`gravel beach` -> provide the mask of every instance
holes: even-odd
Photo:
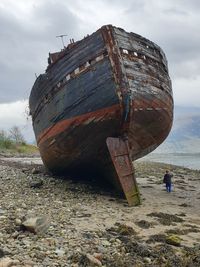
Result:
[[[164,266],[200,266],[200,171],[192,170],[171,165],[147,162],[135,162],[136,175],[141,194],[142,204],[136,207],[129,207],[124,199],[119,198],[115,192],[103,185],[97,184],[94,180],[90,181],[73,180],[69,177],[58,178],[47,173],[41,165],[1,160],[0,159],[0,267],[37,267],[58,266],[62,267],[101,266],[115,267]],[[167,168],[174,174],[173,181],[174,185],[172,193],[167,193],[162,182],[162,178]]]

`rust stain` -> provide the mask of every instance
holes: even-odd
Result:
[[[74,126],[86,123],[88,123],[86,122],[92,118],[98,119],[106,115],[107,113],[107,118],[112,117],[113,115],[121,117],[120,116],[120,110],[119,105],[113,105],[113,106],[92,112],[87,113],[79,116],[74,117],[69,119],[63,120],[44,130],[38,137],[37,143],[39,145],[44,142],[45,142],[45,140],[58,134],[63,132],[64,131],[68,128]]]
[[[137,185],[134,173],[134,169],[132,163],[128,141],[126,138],[116,138],[108,137],[106,141],[112,160],[113,163],[118,176],[118,178],[129,205],[131,206],[140,204],[140,194]]]
[[[102,28],[102,32],[105,42],[107,45],[108,53],[111,64],[113,68],[113,73],[116,85],[116,92],[119,98],[120,105],[122,114],[121,128],[121,132],[123,136],[128,130],[131,119],[132,114],[131,107],[132,103],[130,99],[130,88],[128,80],[126,74],[120,49],[117,44],[112,31],[112,26],[107,26],[104,28]]]

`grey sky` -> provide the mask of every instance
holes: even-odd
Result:
[[[69,35],[64,39],[67,44],[70,38],[78,40],[95,31],[103,25],[110,24],[124,28],[125,30],[137,33],[157,43],[164,51],[168,59],[170,75],[172,80],[175,104],[181,106],[193,106],[200,107],[200,52],[199,54],[200,40],[199,30],[200,24],[200,1],[194,0],[98,0],[0,0],[0,61],[0,112],[5,109],[5,102],[8,106],[7,111],[4,115],[4,123],[8,115],[11,127],[16,120],[14,109],[18,112],[20,102],[22,107],[28,98],[30,91],[35,79],[35,73],[39,74],[45,71],[47,63],[48,52],[59,51],[62,47],[61,41],[56,36],[62,34]],[[14,105],[9,109],[10,104],[17,101],[21,101]],[[1,125],[5,125],[4,124],[0,118]],[[8,114],[12,111],[12,116]]]
[[[61,44],[60,40],[56,39],[56,35],[63,34],[69,34],[65,41],[68,42],[69,38],[80,39],[85,35],[96,30],[104,24],[112,24],[123,28],[128,31],[132,31],[142,35],[155,42],[162,47],[168,58],[170,74],[172,79],[175,99],[175,103],[179,105],[190,105],[200,106],[200,75],[199,71],[200,59],[199,46],[200,48],[200,37],[199,33],[200,19],[199,13],[200,9],[200,2],[196,0],[167,0],[126,0],[128,1],[114,0],[44,0],[1,0],[0,7],[0,34],[1,38],[0,47],[0,103],[6,103],[28,98],[30,90],[35,79],[35,73],[39,74],[45,70],[49,51],[55,51],[61,49]]]

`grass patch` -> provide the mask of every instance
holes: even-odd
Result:
[[[20,145],[16,145],[15,150],[17,150],[15,151],[19,153],[30,154],[36,153],[38,152],[38,148],[36,146],[27,144],[24,144]]]
[[[3,143],[0,142],[0,152],[4,154],[6,154],[6,153],[15,155],[16,154],[29,154],[27,155],[37,154],[38,152],[38,148],[36,146],[28,144],[22,143],[24,144],[17,144],[11,141],[6,141]]]
[[[7,139],[0,139],[0,150],[2,150],[13,149],[15,144],[14,143],[12,140],[5,138]]]
[[[15,126],[11,128],[9,132],[7,132],[3,130],[0,129],[0,153],[4,154],[8,154],[12,156],[12,154],[34,154],[38,153],[38,149],[36,146],[27,144],[21,132],[19,127]]]

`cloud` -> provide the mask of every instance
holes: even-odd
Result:
[[[1,38],[0,47],[0,103],[8,103],[25,100],[29,97],[30,91],[35,79],[35,74],[39,74],[45,71],[47,64],[48,51],[59,51],[62,47],[62,43],[56,36],[62,34],[69,35],[64,39],[66,43],[71,38],[78,40],[95,31],[104,24],[112,24],[124,28],[125,30],[135,32],[153,41],[162,47],[168,59],[170,75],[172,79],[175,103],[178,105],[187,105],[200,106],[200,80],[199,76],[200,56],[199,50],[200,44],[199,26],[200,24],[200,1],[196,0],[167,0],[128,0],[124,1],[118,0],[44,0],[0,0],[0,34]]]
[[[175,80],[173,86],[173,87],[177,89],[175,90],[174,91],[175,104],[185,106],[196,107],[200,107],[199,102],[199,97],[200,79],[200,75],[199,75],[194,78],[191,78],[183,77]]]
[[[0,130],[4,130],[8,132],[14,126],[18,126],[20,129],[23,135],[28,142],[34,142],[35,139],[34,134],[32,128],[32,124],[30,116],[28,116],[29,109],[28,108],[28,102],[27,100],[25,101],[17,101],[12,103],[4,104],[0,104]]]
[[[200,5],[198,1],[194,1],[178,0],[174,2],[173,0],[165,1],[150,0],[120,1],[109,0],[97,1],[86,0],[83,2],[78,0],[70,4],[70,10],[82,20],[81,28],[88,31],[88,33],[93,31],[105,24],[110,23],[123,28],[129,31],[133,31],[146,37],[153,41],[162,47],[167,56],[170,68],[170,73],[173,80],[185,76],[189,77],[198,75],[198,68],[200,61],[200,55],[198,51],[200,46],[200,38],[199,34],[200,16],[199,18]],[[194,71],[188,70],[188,66],[191,66]]]
[[[35,78],[35,73],[44,72],[46,65],[48,52],[55,49],[58,50],[62,47],[60,41],[56,39],[56,35],[64,32],[70,35],[74,32],[78,32],[78,18],[68,10],[67,5],[59,1],[42,1],[28,9],[17,10],[20,13],[12,12],[13,7],[0,9],[0,33],[1,37],[0,62],[0,103],[9,102],[22,99],[27,99],[28,97]]]

